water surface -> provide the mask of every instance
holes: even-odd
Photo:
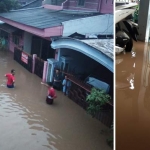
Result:
[[[134,48],[133,52],[124,54],[121,54],[116,57],[116,150],[146,150],[150,149],[150,93],[150,47],[146,42],[146,44],[139,42],[138,43],[134,43]]]
[[[52,106],[46,104],[45,99],[47,92],[47,88],[40,84],[41,79],[35,75],[30,73],[14,60],[12,54],[3,52],[0,51],[0,121],[0,149],[3,150],[68,150],[111,150],[107,144],[106,145],[107,134],[102,135],[101,130],[108,130],[102,123],[97,120],[90,117],[82,108],[66,97],[61,92],[57,92],[58,97]],[[9,72],[12,68],[16,70],[16,85],[15,89],[6,89],[6,80],[4,74]]]

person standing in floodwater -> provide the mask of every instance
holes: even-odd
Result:
[[[57,97],[55,91],[54,87],[53,89],[53,84],[51,83],[49,83],[49,85],[45,83],[41,82],[41,84],[46,85],[44,86],[48,87],[48,94],[46,98],[47,105],[48,104],[53,104],[54,99]]]
[[[15,76],[15,70],[13,69],[12,68],[11,73],[9,73],[5,74],[5,76],[7,79],[7,87],[10,88],[14,88],[15,79],[14,74]]]

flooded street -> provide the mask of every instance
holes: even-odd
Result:
[[[99,121],[93,118],[89,115],[79,106],[65,96],[64,96],[62,92],[57,92],[58,97],[51,106],[45,103],[45,99],[47,92],[47,88],[40,84],[41,80],[38,76],[32,74],[25,69],[12,58],[12,54],[6,53],[0,51],[0,121],[0,149],[3,150],[69,150],[111,150],[111,148],[107,145],[106,140],[109,136],[106,134],[102,135],[101,130],[109,129]],[[137,117],[141,114],[138,114],[138,102],[144,105],[140,106],[145,108],[146,114],[149,114],[148,109],[146,112],[146,107],[148,107],[148,103],[146,106],[143,103],[148,99],[143,100],[138,97],[138,99],[134,98],[128,98],[124,95],[126,97],[120,99],[118,110],[122,116],[131,115],[128,119],[123,118],[127,121],[131,121],[132,126],[135,122],[133,122],[133,115],[137,116],[136,119],[136,126],[142,125],[137,123],[141,118]],[[11,68],[16,70],[16,85],[15,89],[6,89],[6,79],[3,74],[10,72]],[[120,103],[125,104],[129,109],[127,114],[120,112],[120,108],[123,110],[120,106]],[[122,127],[120,123],[121,119],[119,118],[118,117],[118,126]],[[129,114],[133,108],[135,109],[134,113]],[[131,120],[127,120],[131,117]],[[117,97],[119,98],[119,94]]]
[[[134,49],[132,53],[120,54],[116,56],[116,150],[148,150],[150,146],[150,141],[149,143],[150,135],[150,73],[150,45],[139,42],[138,43],[134,43]]]

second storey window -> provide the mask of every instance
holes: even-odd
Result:
[[[84,6],[85,0],[78,0],[78,6]]]

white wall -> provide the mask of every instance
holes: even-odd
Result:
[[[101,15],[89,17],[79,19],[71,20],[64,22],[62,22],[64,30],[63,28],[63,37],[68,36],[76,32],[79,32],[77,33],[85,35],[94,34],[100,34],[104,35],[109,34],[113,34],[113,26],[114,22],[113,20],[114,16],[110,14],[104,14],[106,15]]]
[[[24,35],[24,48],[23,48],[25,52],[29,53],[30,54],[31,54],[31,50],[32,38],[32,34],[31,34],[27,32],[25,32]]]

